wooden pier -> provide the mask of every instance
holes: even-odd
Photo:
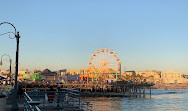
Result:
[[[116,84],[65,84],[53,85],[56,90],[58,86],[62,88],[66,88],[79,90],[81,93],[81,97],[125,97],[140,96],[140,95],[144,96],[145,94],[145,89],[150,89],[150,96],[151,94],[151,87],[155,84],[149,83],[130,83],[119,81],[121,82],[116,82]],[[34,89],[37,89],[43,91],[47,91],[49,85],[35,85],[31,86],[25,85],[22,88],[26,91],[30,91]]]

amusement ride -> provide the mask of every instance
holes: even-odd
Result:
[[[91,57],[89,59],[89,65],[88,63],[89,68],[87,69],[82,69],[80,73],[81,75],[80,79],[82,80],[86,80],[88,82],[92,81],[93,82],[106,82],[108,83],[120,80],[121,78],[121,63],[119,58],[117,54],[117,53],[110,49],[106,48],[102,48],[97,50],[91,55]]]

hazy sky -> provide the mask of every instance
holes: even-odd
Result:
[[[22,0],[17,1],[0,0],[0,23],[5,21],[10,22],[20,31],[21,38],[20,41],[20,65],[19,69],[27,69],[31,70],[36,69],[43,69],[48,68],[52,70],[56,70],[65,68],[70,69],[75,69],[88,68],[88,63],[90,55],[96,50],[100,48],[108,48],[114,50],[118,55],[122,63],[122,69],[139,71],[148,70],[156,70],[165,71],[170,69],[176,71],[188,74],[188,9],[188,0],[71,0],[34,0],[28,1]],[[16,40],[12,40],[8,39],[8,36],[0,36],[0,55],[7,54],[11,55],[15,63],[15,54]],[[13,30],[13,28],[8,25],[0,25],[0,33]],[[7,69],[9,64],[5,62],[5,66],[0,66],[0,69]]]

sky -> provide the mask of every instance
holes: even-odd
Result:
[[[67,69],[72,69],[76,70],[88,68],[88,62],[90,57],[94,51],[100,48],[108,48],[115,51],[118,55],[122,64],[122,70],[134,70],[138,71],[151,70],[155,70],[164,71],[171,70],[188,74],[188,13],[187,0],[39,0],[28,1],[22,0],[17,1],[11,0],[0,0],[0,22],[9,22],[13,24],[21,34],[20,42],[19,63],[19,69],[27,69],[31,70],[38,69],[42,70],[48,68],[52,70]],[[6,36],[0,36],[0,55],[9,54],[15,63],[16,40],[9,39],[7,34]],[[0,34],[9,31],[13,31],[13,28],[9,25],[0,25]],[[8,62],[5,61],[4,65],[0,67],[0,69],[8,69]]]

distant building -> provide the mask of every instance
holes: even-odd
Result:
[[[42,71],[36,69],[35,68],[34,73],[41,73]]]
[[[59,82],[64,82],[65,78],[66,80],[67,69],[64,69],[57,71],[59,79]]]
[[[151,82],[156,84],[161,83],[161,71],[155,71],[157,70],[151,71],[147,71],[149,70],[145,71],[142,71],[136,72],[136,76],[137,75],[143,76],[146,80],[147,82]]]
[[[188,79],[184,78],[181,72],[174,72],[171,70],[170,70],[166,72],[162,72],[161,76],[162,80],[162,83],[187,83],[188,81]]]
[[[50,71],[49,69],[47,69],[43,70],[40,74],[40,75],[45,82],[51,83],[55,83],[59,82],[59,78],[57,73],[55,72]]]
[[[132,76],[136,76],[136,72],[134,71],[124,71],[126,72],[122,72],[122,76],[126,76],[127,75]]]
[[[73,75],[67,75],[67,77],[65,81],[69,82],[67,83],[72,83],[80,81],[80,75],[75,75],[77,74]]]
[[[24,74],[28,74],[29,72],[26,70],[19,70],[18,73],[18,80],[21,81],[24,79],[25,79]]]
[[[183,74],[182,76],[187,79],[188,79],[188,75]]]
[[[67,74],[71,75],[80,74],[80,70],[67,70]]]

